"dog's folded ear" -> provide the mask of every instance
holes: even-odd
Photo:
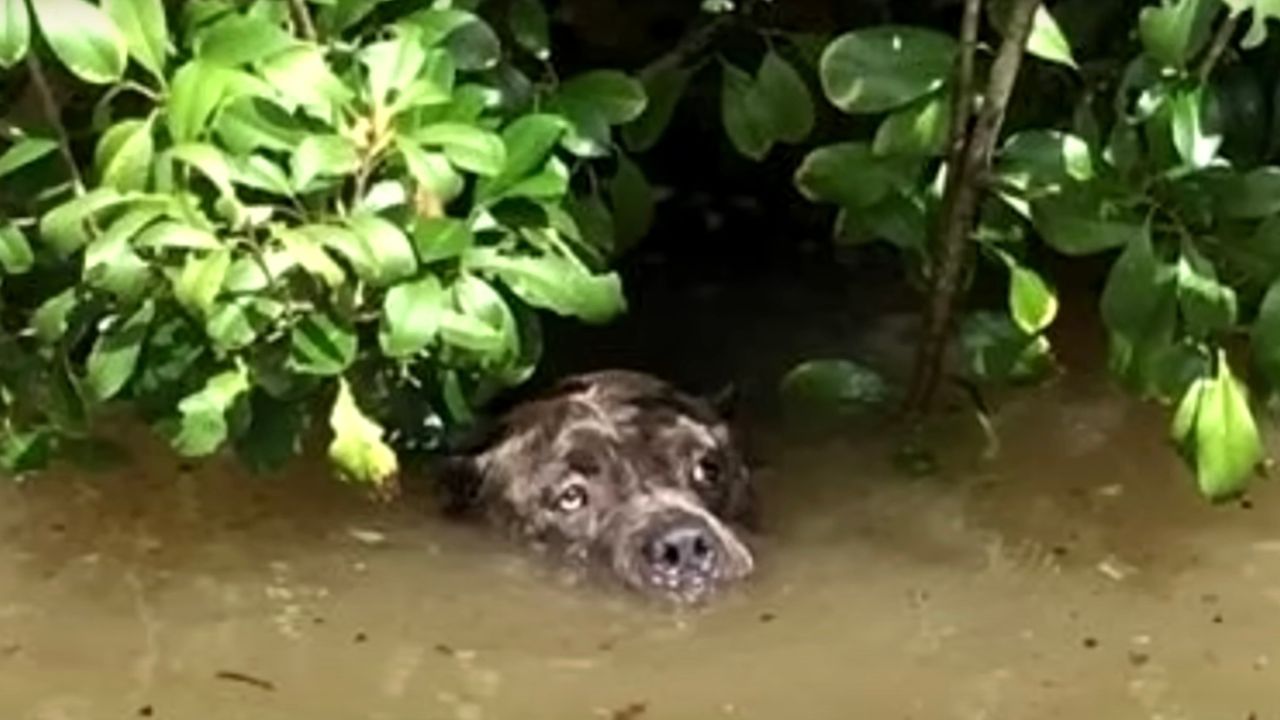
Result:
[[[722,418],[729,419],[733,418],[737,409],[739,398],[739,393],[737,384],[730,382],[705,399]]]

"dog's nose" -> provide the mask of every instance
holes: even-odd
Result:
[[[667,528],[654,536],[646,546],[646,557],[652,568],[665,574],[676,575],[694,574],[699,575],[708,574],[713,568],[717,560],[717,543],[709,529],[701,524],[686,523]]]

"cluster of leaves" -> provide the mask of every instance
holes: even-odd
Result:
[[[1280,386],[1280,165],[1275,165],[1277,120],[1273,71],[1253,72],[1252,63],[1268,64],[1268,21],[1280,13],[1268,0],[1167,0],[1105,4],[1066,0],[1037,6],[1025,52],[1035,59],[1024,75],[1066,77],[1075,97],[1045,127],[1043,111],[1033,122],[1014,123],[998,144],[971,241],[979,261],[971,271],[995,270],[1007,277],[1007,303],[1003,309],[970,312],[961,326],[961,349],[971,378],[983,382],[1033,380],[1053,365],[1052,347],[1045,333],[1059,313],[1054,284],[1029,264],[1037,240],[1064,257],[1115,256],[1099,306],[1110,340],[1110,366],[1135,394],[1177,408],[1170,433],[1208,498],[1221,499],[1241,493],[1264,456],[1256,413]],[[885,25],[854,30],[829,40],[817,55],[815,82],[832,106],[873,131],[810,150],[795,172],[795,186],[808,200],[837,207],[835,234],[838,242],[884,241],[900,249],[909,267],[927,279],[935,256],[931,243],[944,199],[960,43],[952,34],[923,27]],[[777,143],[803,143],[814,127],[810,83],[775,50],[774,38],[790,39],[796,55],[808,55],[809,40],[763,29],[769,48],[754,75],[723,61],[722,121],[733,146],[747,158],[763,159]],[[836,360],[805,363],[783,382],[802,396],[831,395],[838,405],[854,405],[883,392],[857,364]],[[656,136],[693,70],[661,66],[644,80],[654,101],[627,137],[641,150]],[[1135,29],[1120,57],[1113,46],[1082,65],[1058,13],[1104,17],[1113,39],[1121,22]],[[983,2],[985,26],[997,37],[1006,34],[1011,1]],[[987,45],[979,43],[978,77],[991,65]],[[981,105],[981,82],[961,102]],[[1021,96],[1035,96],[1034,80],[1017,86]]]
[[[3,304],[0,313],[0,458],[11,472],[29,471],[91,432],[90,420],[113,400],[135,406],[187,456],[205,456],[231,443],[254,465],[274,464],[293,453],[317,412],[331,427],[330,457],[345,476],[384,486],[399,467],[386,419],[408,397],[421,443],[439,442],[439,430],[467,421],[476,402],[529,377],[539,358],[539,310],[599,323],[626,308],[619,282],[607,263],[628,234],[614,231],[613,216],[625,216],[629,233],[644,233],[652,203],[643,174],[614,147],[613,129],[638,117],[648,104],[642,85],[621,72],[599,69],[560,81],[552,68],[547,15],[537,0],[506,2],[495,19],[477,2],[437,0],[408,8],[381,0],[200,0],[166,6],[159,0],[3,0],[0,4],[0,65],[48,92],[50,59],[95,90],[96,110],[81,125],[63,126],[56,117],[32,129],[7,124],[0,179],[59,178],[7,196],[0,228]]]

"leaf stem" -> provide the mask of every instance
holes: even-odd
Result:
[[[35,51],[27,52],[26,61],[30,78],[38,95],[42,112],[55,133],[59,151],[70,177],[74,192],[77,196],[85,194],[84,182],[72,151],[68,132],[61,120],[61,115],[40,59]]]
[[[1202,58],[1195,73],[1201,82],[1207,81],[1228,47],[1238,27],[1240,15],[1230,15],[1219,25],[1208,49]]]

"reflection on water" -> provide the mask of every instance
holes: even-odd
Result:
[[[130,470],[100,477],[70,474],[0,491],[0,717],[47,720],[112,718],[333,719],[800,718],[1273,718],[1280,712],[1280,496],[1264,486],[1247,506],[1208,507],[1198,500],[1164,445],[1159,414],[1128,405],[1091,380],[1077,379],[1021,395],[1001,410],[1002,450],[994,461],[977,458],[973,432],[963,421],[941,433],[947,470],[941,477],[911,481],[891,472],[885,446],[875,441],[798,445],[775,438],[765,446],[761,480],[769,516],[760,576],[748,589],[707,611],[677,615],[565,583],[473,529],[441,523],[420,507],[371,507],[309,465],[276,479],[247,477],[226,466],[183,473],[166,454],[139,440]]]

